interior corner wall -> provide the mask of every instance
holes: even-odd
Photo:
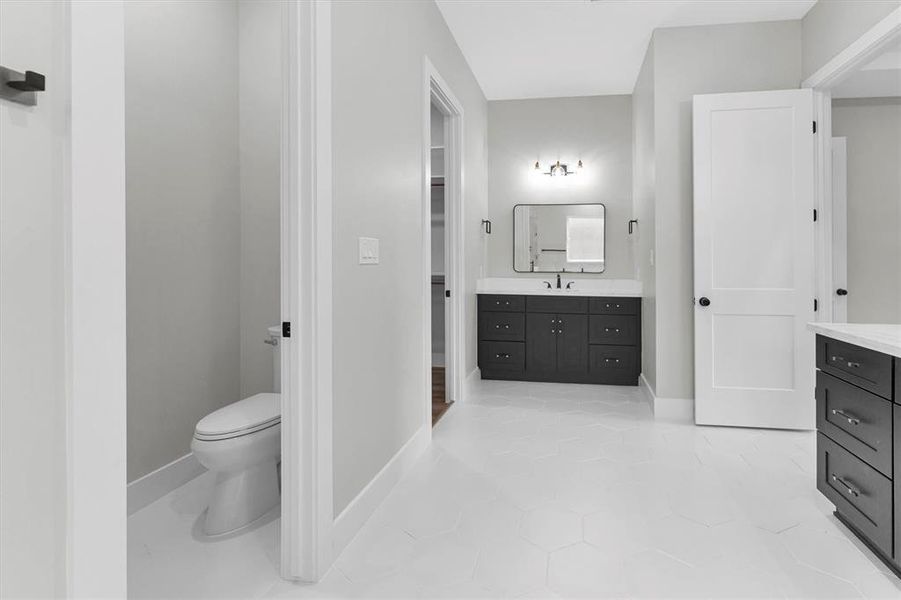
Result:
[[[787,89],[798,88],[801,80],[801,21],[780,21],[772,22],[658,29],[654,35],[654,113],[656,258],[656,396],[670,398],[694,398],[693,220],[692,171],[692,96],[697,94]]]
[[[263,343],[268,334],[267,329],[280,323],[280,236],[281,214],[280,198],[282,78],[281,47],[282,0],[238,0],[238,62],[240,197],[241,218],[240,255],[241,398],[245,398],[257,393],[274,391],[274,355],[272,347]]]
[[[605,257],[606,270],[600,274],[577,274],[586,278],[634,279],[635,273],[632,240],[628,234],[628,221],[633,218],[632,193],[632,101],[629,95],[594,96],[495,101],[488,102],[488,174],[489,218],[492,222],[492,233],[488,240],[487,275],[491,277],[525,277],[548,278],[546,273],[519,273],[513,270],[513,209],[516,204],[604,203],[606,208]],[[541,174],[557,159],[573,168],[580,158],[585,167],[570,177],[552,178]],[[536,171],[532,166],[538,160],[543,171]]]
[[[832,131],[834,136],[847,137],[847,286],[850,292],[847,297],[848,323],[901,323],[901,169],[901,97],[834,100],[832,110]]]
[[[893,11],[901,7],[901,0],[819,0],[808,12],[802,20],[803,37],[802,66],[802,79],[806,79]]]
[[[333,446],[334,513],[338,516],[422,426],[431,400],[425,396],[423,317],[427,300],[422,293],[427,258],[422,251],[423,195],[424,57],[428,57],[464,108],[463,146],[465,287],[456,291],[465,301],[465,375],[476,368],[476,284],[482,257],[482,235],[479,225],[486,212],[486,148],[487,110],[485,98],[434,2],[339,2],[332,5],[333,191],[333,341],[334,345]],[[380,239],[380,265],[358,265],[358,238],[364,236]]]
[[[160,2],[151,0],[125,2],[127,247],[127,413],[128,481],[134,480],[188,453],[196,422],[214,410],[240,399],[240,356],[239,305],[240,219],[238,129],[238,51],[236,2]],[[196,74],[204,74],[199,86]]]
[[[656,162],[654,132],[655,123],[654,68],[654,42],[651,38],[631,99],[632,105],[632,193],[634,218],[638,220],[635,230],[637,246],[635,250],[636,277],[642,282],[642,356],[641,370],[652,391],[656,393],[656,281],[655,252],[656,248],[655,185],[655,170]]]

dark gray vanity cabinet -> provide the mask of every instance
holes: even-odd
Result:
[[[561,296],[479,295],[479,365],[483,379],[498,379],[551,382],[637,385],[640,372],[640,298],[608,298]]]
[[[897,393],[897,376],[901,360],[878,352],[824,336],[818,335],[816,340],[817,354],[816,406],[817,414],[817,489],[836,506],[835,515],[897,573],[901,573],[901,433],[901,398]]]

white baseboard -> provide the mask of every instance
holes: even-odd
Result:
[[[193,453],[189,453],[184,456],[128,484],[127,489],[127,514],[131,515],[201,474],[206,470],[197,460]]]
[[[642,391],[649,406],[652,412],[654,411],[654,404],[655,396],[654,392],[649,383],[644,373],[641,373],[639,377],[639,386]]]
[[[430,427],[422,426],[367,485],[335,519],[332,535],[333,556],[338,557],[347,544],[352,540],[394,487],[419,459],[430,443],[431,435]]]
[[[661,420],[694,423],[694,400],[690,398],[673,398],[657,397],[651,386],[642,372],[639,379],[639,383],[648,401],[656,420]]]
[[[476,366],[466,377],[464,383],[464,401],[469,399],[477,390],[481,378],[480,369]]]

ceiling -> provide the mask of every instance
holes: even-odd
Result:
[[[860,98],[897,97],[901,96],[901,39],[887,48],[873,59],[852,73],[832,90],[832,98]]]
[[[661,27],[801,19],[817,0],[437,0],[438,6],[488,100],[616,94],[631,94],[652,32]]]

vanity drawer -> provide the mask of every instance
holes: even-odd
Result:
[[[524,313],[496,312],[487,312],[480,312],[479,333],[480,340],[517,341],[524,341]]]
[[[816,387],[817,429],[888,477],[893,477],[892,444],[892,403],[819,370],[817,374]]]
[[[890,400],[892,399],[892,357],[878,352],[822,336],[817,336],[817,368],[876,394]]]
[[[610,314],[633,315],[639,314],[640,298],[599,297],[589,299],[589,312],[592,314]]]
[[[638,338],[638,319],[634,316],[596,315],[591,315],[589,319],[589,343],[594,344],[625,345],[636,345]]]
[[[521,312],[525,311],[525,296],[517,295],[479,295],[478,306],[479,310],[490,311]]]
[[[524,367],[524,358],[525,354],[524,343],[520,342],[506,342],[484,341],[479,343],[479,365],[481,369],[491,371],[500,371],[521,372]]]
[[[638,351],[636,347],[628,346],[600,345],[590,345],[589,350],[589,372],[592,377],[604,383],[633,385],[637,383],[638,372],[637,368],[638,360]]]
[[[526,308],[527,312],[540,313],[556,313],[583,314],[588,312],[588,297],[564,297],[542,296],[528,296],[526,303]]]
[[[872,543],[889,556],[893,555],[892,481],[836,443],[822,433],[817,433],[817,489],[833,503],[842,516]]]

